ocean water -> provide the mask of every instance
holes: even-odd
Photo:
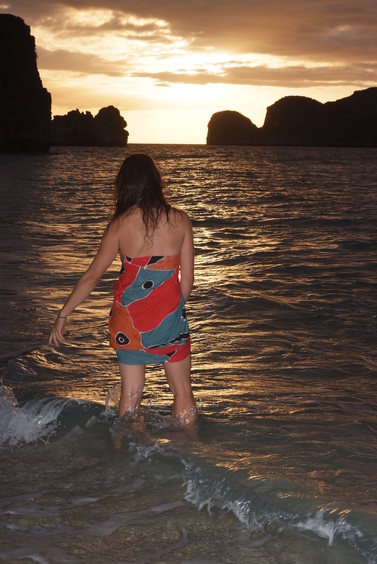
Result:
[[[126,149],[52,148],[48,155],[0,155],[0,316],[0,379],[0,562],[74,563],[85,561],[100,563],[333,563],[352,564],[377,562],[377,149],[131,145]],[[93,258],[108,217],[115,174],[128,151],[143,150],[154,156],[165,177],[170,200],[188,212],[193,221],[196,252],[196,282],[187,310],[192,335],[193,387],[201,411],[198,426],[189,432],[175,428],[171,418],[171,396],[161,368],[149,368],[144,395],[144,413],[137,421],[118,421],[115,413],[120,381],[114,353],[108,346],[107,319],[120,263],[114,263],[91,296],[69,317],[66,346],[51,348],[47,343],[52,322],[72,287]]]

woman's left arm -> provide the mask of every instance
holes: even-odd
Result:
[[[100,279],[115,259],[119,251],[118,223],[114,222],[109,227],[102,239],[100,247],[90,266],[81,277],[75,286],[60,312],[53,326],[48,343],[59,346],[59,342],[65,342],[63,332],[65,327],[66,317],[80,304],[88,297],[95,287]]]
[[[181,269],[181,281],[180,279],[182,293],[185,304],[190,296],[194,281],[194,246],[192,226],[191,222],[187,214],[183,214],[183,223],[182,228],[184,232],[184,237],[181,249],[180,257]]]

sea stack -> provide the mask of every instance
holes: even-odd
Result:
[[[249,119],[235,111],[224,111],[213,114],[208,124],[207,145],[253,145],[353,147],[377,147],[377,87],[372,87],[365,90],[354,92],[351,96],[332,102],[322,103],[307,97],[299,96],[288,96],[282,98],[267,108],[264,124],[261,128],[257,128]]]
[[[81,112],[77,109],[73,110],[62,116],[54,116],[52,123],[52,137],[53,145],[78,146],[117,147],[127,146],[129,132],[125,130],[127,123],[121,115],[119,110],[113,106],[109,106],[100,110],[94,118],[90,111]]]
[[[252,145],[256,143],[258,136],[258,128],[252,123],[250,119],[235,111],[223,111],[213,114],[208,124],[207,145]]]
[[[30,29],[21,18],[10,14],[0,14],[0,152],[28,152],[47,151],[51,145],[51,95],[43,86],[38,72],[35,39],[31,36]]]

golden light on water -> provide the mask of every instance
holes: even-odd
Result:
[[[96,560],[99,546],[93,544],[93,531],[103,533],[103,562],[118,542],[117,560],[124,558],[123,530],[144,532],[145,518],[156,527],[157,544],[167,522],[174,524],[171,550],[159,545],[160,554],[182,556],[183,544],[193,536],[195,542],[187,547],[186,558],[207,554],[209,522],[213,524],[214,539],[226,538],[215,556],[222,560],[225,544],[231,561],[239,538],[240,561],[259,558],[261,544],[267,543],[266,560],[284,551],[300,562],[309,554],[313,562],[327,557],[344,561],[347,539],[372,543],[376,511],[370,485],[375,483],[375,452],[371,446],[375,433],[375,327],[373,293],[376,199],[368,184],[377,176],[373,151],[308,148],[190,147],[151,147],[169,180],[176,204],[181,201],[193,218],[196,249],[196,284],[186,308],[192,337],[192,383],[201,416],[195,434],[171,429],[171,396],[162,367],[147,369],[143,418],[128,426],[121,451],[114,451],[111,441],[120,381],[116,358],[108,343],[107,320],[120,263],[104,276],[93,294],[69,316],[66,333],[68,345],[56,349],[47,345],[49,330],[71,288],[96,251],[106,219],[113,177],[125,150],[57,147],[47,155],[4,156],[2,207],[7,220],[2,229],[4,268],[2,289],[5,300],[2,342],[9,357],[3,374],[23,402],[17,420],[13,409],[4,411],[3,422],[11,421],[10,433],[19,441],[40,426],[39,410],[55,435],[33,435],[33,443],[8,450],[2,474],[16,496],[4,493],[3,506],[9,509],[11,558],[20,557],[19,523],[26,523],[30,533],[23,543],[24,556],[38,551],[46,536],[38,527],[49,511],[56,526],[47,548],[52,559],[64,544],[67,557],[83,551],[82,538]],[[61,521],[68,512],[71,516],[62,542]],[[156,543],[151,539],[145,559],[155,554]],[[182,536],[182,522],[198,526]],[[349,562],[363,553],[351,547]],[[114,411],[109,417],[104,407],[108,398]],[[30,491],[43,493],[38,499],[30,499]],[[324,523],[330,535],[323,539]],[[121,511],[113,512],[115,499]],[[143,557],[139,551],[130,560]]]

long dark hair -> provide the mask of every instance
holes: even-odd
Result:
[[[115,181],[114,193],[115,199],[115,210],[110,220],[109,224],[120,217],[123,214],[130,211],[135,208],[139,208],[142,212],[142,216],[146,229],[146,236],[151,236],[156,228],[163,214],[165,214],[168,222],[171,208],[164,194],[164,184],[160,173],[152,158],[146,154],[136,153],[127,157],[122,164]]]

